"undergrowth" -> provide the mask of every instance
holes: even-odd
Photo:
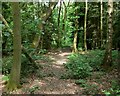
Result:
[[[68,62],[65,64],[64,65],[67,70],[67,75],[65,74],[64,78],[68,79],[69,78],[76,79],[75,82],[75,83],[79,85],[83,88],[84,88],[84,94],[92,94],[94,93],[96,94],[101,91],[97,88],[100,86],[89,85],[86,80],[88,76],[89,77],[93,77],[95,80],[100,80],[100,79],[103,74],[100,73],[104,73],[105,75],[106,71],[104,70],[103,70],[101,66],[104,55],[105,50],[91,50],[84,54],[76,53],[78,54],[73,54],[69,56],[68,57]],[[120,94],[120,87],[118,85],[117,81],[112,80],[111,88],[108,89],[110,90],[103,90],[103,92],[101,92],[107,96],[107,94],[116,94]],[[113,63],[112,67],[115,68],[116,68],[117,64],[117,60],[118,54],[116,50],[115,50],[113,51],[112,52],[112,57]],[[99,73],[95,75],[94,73]],[[96,81],[98,82],[100,81]],[[111,96],[113,95],[109,95]]]
[[[102,67],[101,66],[104,54],[104,50],[90,50],[92,51],[88,51],[88,53],[84,54],[76,53],[78,54],[73,54],[68,57],[69,61],[65,64],[64,63],[65,67],[66,68],[70,78],[78,79],[81,78],[85,78],[91,75],[93,73],[91,72],[98,71],[103,71]],[[117,52],[118,51],[114,51],[112,52],[113,62],[113,66],[116,66]]]
[[[34,65],[34,64],[31,63],[24,55],[25,54],[22,54],[22,58],[21,69],[21,77],[25,77],[28,76],[29,73],[29,75],[34,73],[38,73],[38,70],[41,70],[39,69],[40,67],[39,68],[40,65],[41,64],[37,64],[38,68],[37,70],[35,66]],[[3,64],[2,62],[2,74],[6,75],[7,77],[10,73],[10,72],[13,62],[13,56],[6,56],[8,57],[4,57],[2,60]],[[36,60],[43,60],[43,59],[47,61],[50,61],[48,59],[43,57],[44,56],[34,56],[33,59]]]

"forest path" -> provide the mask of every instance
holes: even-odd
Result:
[[[43,66],[43,69],[41,70],[41,74],[45,76],[41,78],[43,79],[37,80],[33,80],[32,85],[34,86],[36,85],[40,87],[41,88],[34,93],[45,94],[75,94],[79,89],[78,84],[77,86],[74,82],[74,80],[68,79],[61,79],[61,75],[62,77],[66,72],[66,71],[63,64],[67,62],[68,58],[67,60],[67,56],[71,54],[71,52],[50,52],[44,56],[49,58],[51,59],[47,61],[43,60],[36,61]]]
[[[74,94],[83,89],[79,87],[79,86],[75,84],[75,80],[69,79],[61,79],[61,76],[65,76],[63,75],[66,74],[67,71],[66,70],[64,67],[64,63],[66,63],[68,59],[67,60],[67,56],[71,54],[71,52],[69,51],[64,52],[66,51],[61,52],[63,51],[59,51],[55,52],[54,51],[50,52],[46,53],[48,54],[42,55],[41,59],[36,60],[37,64],[39,64],[44,68],[40,69],[36,69],[35,73],[30,74],[29,73],[27,77],[21,79],[22,87],[23,88],[21,88],[16,91],[12,92],[12,94],[32,94],[30,93],[39,94]],[[6,92],[7,91],[3,88],[4,89],[0,88],[0,92],[1,90],[2,89],[2,92]]]
[[[85,79],[85,83],[84,83],[80,85],[84,85],[83,87],[75,84],[75,80],[73,79],[61,79],[61,76],[64,76],[65,72],[66,74],[66,70],[64,67],[64,63],[66,63],[68,59],[66,58],[72,53],[67,51],[68,52],[49,52],[41,57],[42,58],[36,61],[36,62],[42,66],[44,68],[36,70],[35,73],[29,74],[24,78],[21,79],[22,84],[23,82],[23,87],[14,92],[11,93],[14,94],[32,94],[30,93],[39,94],[83,94],[87,92],[92,93],[96,92],[97,93],[103,94],[102,91],[104,90],[108,90],[112,85],[111,80],[116,80],[114,79],[118,77],[117,74],[118,74],[116,69],[108,73],[100,72],[95,72],[89,77]],[[1,90],[3,86],[0,86],[0,92]]]

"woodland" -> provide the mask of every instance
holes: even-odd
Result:
[[[77,94],[93,96],[98,96],[95,94],[102,94],[99,96],[120,96],[120,32],[120,2],[113,2],[113,0],[108,0],[108,2],[104,2],[103,0],[99,0],[95,2],[88,2],[88,0],[84,0],[84,2],[78,2],[61,0],[54,2],[51,1],[47,2],[0,2],[2,6],[1,10],[0,19],[0,26],[2,30],[0,43],[1,42],[0,50],[1,56],[0,63],[0,68],[1,72],[0,77],[1,78],[0,85],[0,89],[2,93],[2,96],[9,96],[9,94],[64,94],[64,96],[68,96],[70,94]]]

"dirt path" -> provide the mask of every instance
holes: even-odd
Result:
[[[71,54],[70,52],[50,52],[43,56],[43,59],[37,60],[38,64],[42,65],[43,67],[43,69],[37,70],[37,73],[33,74],[31,74],[29,78],[21,78],[26,81],[22,81],[23,83],[22,88],[17,90],[17,91],[11,93],[14,94],[28,94],[32,93],[37,94],[83,94],[87,92],[89,92],[89,94],[98,93],[99,91],[100,95],[102,91],[110,88],[112,83],[110,82],[115,79],[117,75],[113,73],[117,73],[117,72],[113,70],[113,72],[107,73],[105,75],[105,73],[93,72],[92,76],[87,78],[86,79],[85,84],[83,83],[84,86],[82,87],[79,86],[81,85],[76,85],[74,80],[72,79],[61,79],[61,75],[62,77],[66,72],[65,68],[64,67],[64,63],[66,63],[68,59],[67,60],[67,56]],[[2,87],[1,85],[0,90],[1,92]]]
[[[67,62],[67,56],[71,54],[70,52],[59,52],[61,53],[55,52],[57,53],[49,53],[45,56],[48,56],[51,60],[51,62],[47,62],[39,61],[38,62],[43,65],[43,69],[42,72],[44,73],[41,73],[46,75],[46,76],[40,80],[36,80],[38,81],[34,80],[33,83],[33,85],[37,83],[38,86],[39,84],[40,90],[36,91],[35,93],[51,94],[72,94],[76,93],[79,88],[74,82],[74,80],[66,79],[68,80],[63,79],[60,79],[60,78],[66,71],[63,65],[63,64]]]
[[[80,90],[79,86],[74,83],[74,80],[68,79],[61,79],[61,77],[66,71],[63,64],[67,62],[67,56],[71,54],[70,52],[50,52],[43,57],[45,57],[44,60],[37,60],[38,63],[43,66],[43,70],[42,68],[37,74],[39,73],[40,74],[39,77],[32,75],[34,76],[30,76],[32,77],[27,79],[28,83],[23,83],[23,88],[17,90],[17,92],[13,92],[13,94],[29,94],[30,92],[34,92],[36,94],[74,94],[79,90]],[[49,59],[51,60],[48,60]]]

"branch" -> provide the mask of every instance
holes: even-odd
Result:
[[[22,51],[31,63],[33,63],[36,67],[36,63],[33,59],[27,52],[25,48],[24,49],[23,45],[21,45]],[[6,26],[9,30],[9,32],[13,35],[11,36],[15,36],[13,34],[12,28],[11,30],[7,22],[2,15],[1,13],[0,16],[1,21],[3,21]]]
[[[11,34],[13,35],[12,28],[11,30],[7,22],[2,15],[1,13],[0,15],[0,20],[3,21],[6,26]]]

